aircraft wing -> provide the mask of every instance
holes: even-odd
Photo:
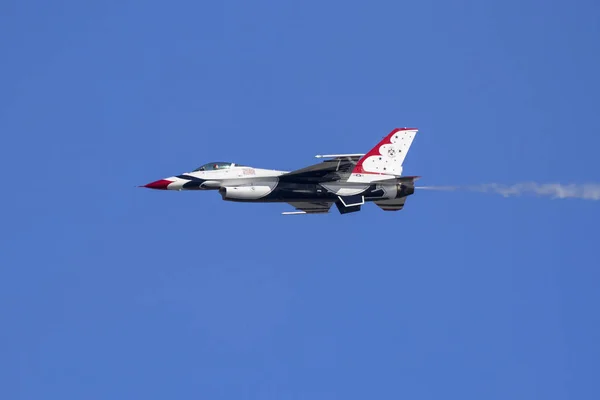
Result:
[[[320,163],[311,165],[307,167],[289,172],[278,177],[281,181],[296,182],[323,182],[332,181],[340,179],[340,174],[350,173],[362,155],[356,154],[352,154],[348,155],[318,156],[316,157],[333,157]]]
[[[284,212],[283,215],[298,214],[315,214],[328,213],[333,203],[331,202],[289,202],[288,204],[292,205],[297,211],[291,212]]]

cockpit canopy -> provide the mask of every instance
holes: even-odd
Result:
[[[203,165],[194,170],[194,172],[199,171],[206,171],[219,170],[226,169],[230,168],[234,166],[243,166],[241,165],[229,162],[212,162]]]

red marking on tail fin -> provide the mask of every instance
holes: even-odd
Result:
[[[363,167],[363,163],[368,157],[380,155],[380,147],[383,145],[390,144],[392,136],[396,133],[400,131],[406,131],[417,130],[417,128],[395,128],[374,147],[359,160],[353,169],[352,173],[365,174],[375,174],[380,175],[385,173],[381,172],[375,172],[365,171]]]

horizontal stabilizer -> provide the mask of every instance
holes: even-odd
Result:
[[[375,204],[385,211],[399,211],[403,209],[407,198],[406,196],[401,198],[396,199],[392,199],[379,201],[375,201]]]
[[[387,183],[413,183],[422,177],[420,176],[398,176],[400,177],[396,177],[388,179],[379,180],[376,182],[382,184]]]
[[[408,181],[413,182],[421,178],[421,176],[401,176],[394,179],[401,182],[406,182]]]

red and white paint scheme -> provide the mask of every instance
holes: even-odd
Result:
[[[396,128],[372,149],[360,159],[353,170],[347,182],[370,182],[388,179],[394,176],[401,176],[403,169],[403,163],[410,147],[418,130],[415,128]]]
[[[268,183],[269,181],[276,182],[276,177],[285,173],[285,171],[255,168],[228,162],[212,162],[203,165],[189,172],[179,175],[166,178],[144,185],[143,187],[155,189],[170,190],[215,190],[224,185],[230,186],[241,185],[245,185],[254,182]],[[198,185],[190,184],[197,181]]]
[[[323,162],[293,171],[289,171],[255,168],[230,162],[214,162],[205,164],[189,172],[155,181],[142,186],[150,189],[171,190],[218,190],[224,200],[243,202],[285,202],[293,206],[297,211],[283,213],[286,214],[316,214],[327,213],[334,203],[341,214],[359,211],[364,202],[373,202],[385,211],[402,210],[407,197],[414,193],[414,183],[419,176],[402,176],[404,161],[417,132],[417,128],[395,128],[366,154],[341,154],[317,155],[316,158],[325,158]]]

